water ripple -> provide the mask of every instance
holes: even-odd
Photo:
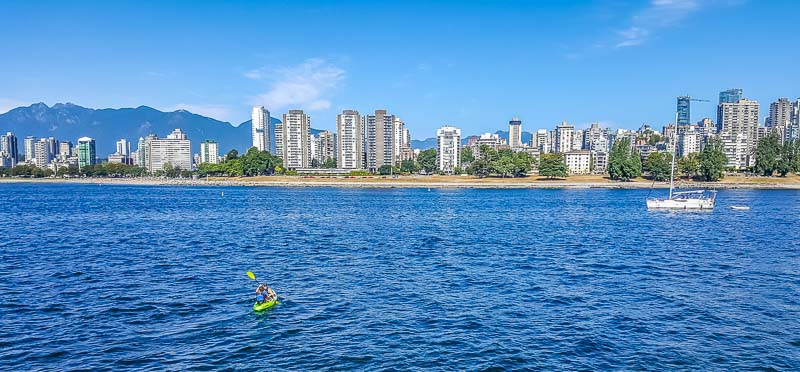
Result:
[[[656,369],[800,369],[800,220],[800,191],[721,190],[718,208],[711,213],[651,213],[642,204],[648,190],[475,190],[227,188],[222,198],[218,188],[18,184],[0,184],[0,193],[14,197],[0,199],[0,247],[0,370],[86,369],[92,370],[272,369],[305,370],[331,369],[556,370]],[[258,315],[252,311],[253,284],[243,274],[252,269],[279,292],[282,304]],[[735,212],[726,208],[737,203],[753,206],[749,212]]]

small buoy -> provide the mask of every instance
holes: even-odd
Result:
[[[426,190],[429,192],[432,190],[429,188]]]
[[[224,192],[221,192],[221,196],[224,197]]]

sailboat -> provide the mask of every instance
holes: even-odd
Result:
[[[661,198],[647,198],[646,203],[648,210],[653,210],[657,209],[666,210],[713,210],[715,203],[716,191],[704,190],[696,190],[680,192],[674,192],[674,186],[675,156],[677,145],[677,123],[678,115],[676,112],[676,119],[674,128],[674,135],[672,140],[676,142],[673,146],[670,180],[669,197],[665,199]]]

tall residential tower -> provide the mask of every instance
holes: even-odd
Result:
[[[341,114],[337,115],[337,167],[343,169],[362,169],[364,162],[363,136],[362,132],[361,117],[358,111],[352,110],[344,110]]]
[[[254,106],[252,109],[252,128],[251,132],[252,136],[252,147],[256,147],[260,151],[266,151],[275,152],[271,147],[270,118],[270,113],[262,106]]]

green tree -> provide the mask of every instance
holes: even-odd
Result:
[[[337,168],[337,158],[333,157],[327,157],[322,165],[322,168],[329,169],[333,169]]]
[[[244,173],[242,162],[238,159],[231,160],[226,160],[223,165],[224,173],[230,176],[237,177],[241,177]]]
[[[475,160],[475,159],[472,148],[468,147],[464,147],[461,151],[460,158],[461,156],[461,162],[464,164],[469,164],[473,161]]]
[[[496,161],[492,162],[491,168],[494,173],[504,178],[511,175],[514,171],[514,167],[513,154],[510,156],[506,154]]]
[[[568,176],[568,171],[564,156],[559,153],[548,153],[541,155],[539,167],[539,175],[544,176],[550,179],[559,178],[564,178]]]
[[[417,161],[419,168],[429,174],[433,174],[437,168],[437,151],[434,149],[430,149],[422,151],[417,157]]]
[[[483,178],[489,176],[491,173],[491,166],[489,162],[485,159],[479,158],[481,159],[474,160],[467,169],[467,173],[479,178]]]
[[[515,152],[513,159],[513,164],[514,164],[512,173],[514,177],[525,177],[531,170],[535,161],[535,159],[529,153],[525,152]]]
[[[686,156],[679,159],[677,159],[677,170],[686,177],[690,178],[696,176],[699,171],[700,167],[700,153],[691,153]]]
[[[400,172],[403,173],[416,173],[419,169],[416,163],[412,160],[405,160],[401,162],[400,168]]]
[[[238,152],[236,149],[232,149],[225,155],[226,160],[234,160],[238,158]]]
[[[479,150],[479,158],[487,160],[490,163],[497,161],[500,157],[497,150],[487,145],[480,145]]]
[[[655,152],[648,155],[644,165],[650,175],[654,180],[661,181],[669,179],[671,171],[671,160],[672,162],[671,154],[660,152]]]
[[[774,172],[778,169],[778,160],[781,153],[781,143],[779,137],[775,134],[769,134],[758,141],[755,151],[755,162],[754,171],[765,176],[772,176]]]
[[[713,182],[724,178],[725,166],[727,163],[727,158],[724,153],[721,141],[717,140],[711,140],[704,148],[700,155],[700,176],[702,180]]]
[[[609,155],[608,171],[611,178],[617,180],[628,181],[641,175],[642,167],[641,159],[637,151],[631,149],[630,138],[617,139],[612,147],[612,151]]]
[[[783,177],[790,173],[800,171],[800,140],[792,140],[783,144],[777,166],[778,173]]]

